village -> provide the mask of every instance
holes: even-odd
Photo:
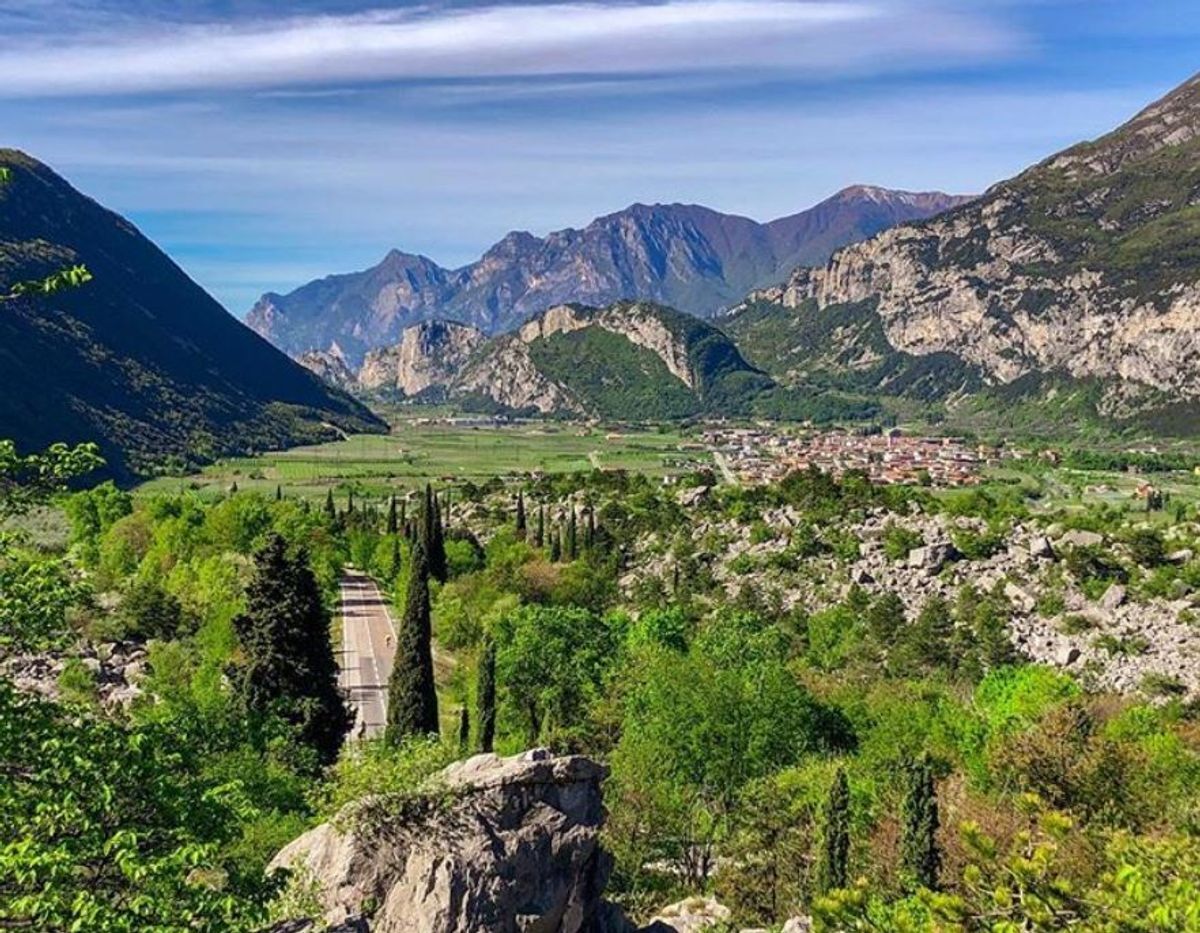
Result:
[[[741,483],[757,484],[775,481],[790,473],[814,467],[838,477],[849,471],[861,471],[877,484],[923,484],[952,487],[978,484],[982,467],[998,462],[1002,455],[998,449],[984,445],[969,445],[957,438],[909,436],[896,429],[880,433],[818,432],[793,434],[767,428],[717,428],[704,431],[701,439],[726,477]]]

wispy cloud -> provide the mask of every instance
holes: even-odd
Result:
[[[239,87],[268,88],[337,83],[508,76],[647,74],[739,68],[784,69],[798,73],[876,71],[922,62],[987,58],[1012,52],[1022,41],[1020,35],[980,13],[902,0],[665,0],[652,3],[561,2],[431,10],[378,10],[366,13],[182,25],[125,17],[115,28],[50,40],[35,33],[13,36],[0,46],[0,95],[19,96],[108,94]]]

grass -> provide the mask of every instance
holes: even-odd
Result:
[[[328,489],[350,485],[367,495],[434,482],[482,483],[493,477],[533,472],[558,473],[604,469],[619,469],[659,476],[711,461],[706,453],[677,449],[687,439],[676,431],[612,431],[573,424],[552,422],[498,426],[490,424],[470,425],[410,419],[397,422],[388,436],[356,435],[341,441],[249,457],[222,460],[192,475],[154,478],[139,487],[139,493],[172,492],[188,488],[220,496],[236,481],[238,488],[272,494],[278,485],[287,496],[321,497]]]

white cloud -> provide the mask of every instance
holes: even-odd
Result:
[[[910,0],[665,0],[653,3],[566,2],[418,11],[384,10],[361,14],[182,26],[125,19],[114,28],[63,37],[21,33],[0,44],[0,96],[82,95],[223,88],[269,88],[368,81],[580,74],[649,74],[742,68],[783,69],[798,73],[871,73],[916,65],[997,57],[1023,47],[1020,35],[984,15]]]

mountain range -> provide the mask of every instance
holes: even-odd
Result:
[[[458,269],[445,269],[426,257],[393,250],[377,265],[362,272],[330,276],[307,284],[287,294],[266,293],[246,315],[247,325],[295,357],[309,351],[336,351],[355,369],[370,349],[395,344],[404,330],[413,324],[438,319],[459,321],[490,335],[513,330],[528,318],[566,302],[602,306],[624,300],[651,301],[704,317],[741,300],[752,289],[782,281],[799,264],[823,263],[837,247],[855,242],[898,223],[929,216],[965,202],[966,198],[936,193],[912,193],[856,185],[805,211],[764,224],[694,205],[637,205],[596,219],[582,229],[565,229],[540,238],[526,232],[511,232],[473,263]]]
[[[34,450],[58,442],[98,442],[112,475],[144,474],[166,464],[187,466],[224,454],[272,448],[336,437],[340,431],[381,431],[383,424],[357,401],[321,381],[236,320],[125,219],[86,197],[46,166],[22,152],[0,149],[0,165],[8,170],[8,181],[0,186],[0,295],[16,283],[43,277],[67,266],[84,263],[94,278],[84,286],[47,295],[32,295],[0,303],[0,437],[14,440],[21,450]]]
[[[1076,414],[1193,433],[1200,427],[1200,123],[1200,76],[1193,78],[1105,136],[1068,149],[995,186],[978,199],[923,222],[900,225],[838,251],[825,265],[797,268],[786,284],[758,292],[720,323],[756,363],[782,381],[899,394],[912,390],[925,397],[987,396],[1004,405],[1074,397]]]

